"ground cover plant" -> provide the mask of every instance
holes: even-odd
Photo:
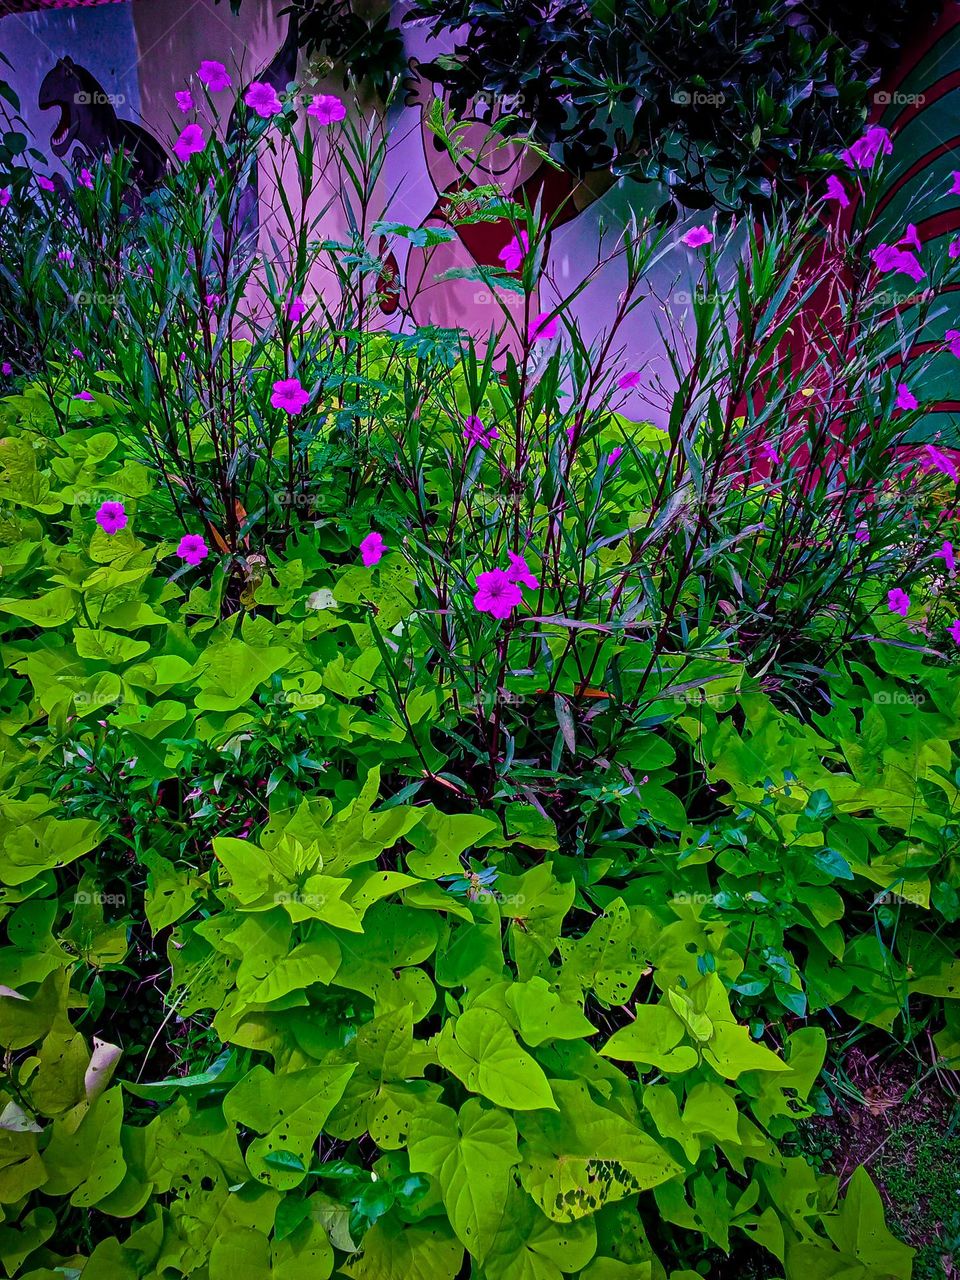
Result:
[[[841,1108],[847,1050],[921,1055],[945,1081],[960,1057],[957,819],[960,753],[954,463],[934,445],[897,461],[896,448],[922,408],[895,372],[959,271],[948,245],[878,244],[871,225],[888,138],[874,129],[833,160],[829,181],[807,207],[722,234],[707,220],[685,236],[703,266],[688,316],[664,328],[678,383],[666,432],[623,417],[624,397],[640,377],[618,335],[653,266],[678,249],[657,223],[628,225],[548,312],[534,307],[545,235],[539,212],[481,187],[459,212],[464,219],[512,218],[502,270],[475,273],[501,305],[489,342],[434,328],[383,328],[379,300],[392,293],[390,246],[449,234],[396,223],[381,191],[386,129],[330,97],[229,84],[227,69],[205,62],[190,89],[174,172],[154,193],[132,200],[123,156],[56,189],[13,142],[0,219],[0,306],[4,319],[0,438],[2,706],[0,1260],[17,1277],[354,1277],[358,1280],[617,1280],[631,1276],[910,1277],[914,1258],[863,1162],[835,1170],[815,1127]],[[819,279],[809,264],[837,206],[859,185],[864,197],[819,342],[788,341]],[[586,343],[570,309],[612,260],[625,280],[612,327]],[[259,239],[250,232],[245,193],[255,164],[277,194]],[[907,277],[899,321],[881,323],[877,291]],[[458,127],[436,111],[436,137],[467,166]],[[332,237],[308,198],[327,189],[343,233]]]

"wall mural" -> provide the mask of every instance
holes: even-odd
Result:
[[[42,111],[58,110],[59,116],[49,142],[52,154],[73,170],[122,150],[131,161],[131,183],[138,191],[147,192],[161,181],[167,169],[167,156],[161,144],[143,126],[119,116],[111,96],[89,70],[66,56],[57,60],[40,85],[37,102]]]
[[[889,130],[894,149],[885,172],[888,185],[878,207],[877,240],[896,244],[911,223],[915,223],[921,262],[926,255],[946,258],[960,231],[960,185],[953,176],[960,167],[960,4],[947,3],[935,28],[908,51],[884,89],[873,120]],[[944,340],[947,330],[960,331],[960,294],[955,286],[935,307],[918,344],[905,354],[904,377],[927,412],[909,437],[917,442],[933,439],[952,448],[960,447],[960,396],[956,357]],[[922,298],[923,280],[915,282],[902,275],[888,276],[889,316],[914,312]],[[918,362],[922,356],[930,361],[922,372]]]
[[[144,194],[162,178],[180,125],[174,97],[206,57],[237,67],[240,80],[264,79],[279,90],[298,75],[297,29],[282,13],[283,0],[243,7],[238,16],[208,0],[0,0],[0,48],[13,64],[9,77],[20,96],[28,122],[64,188],[80,165],[122,149],[132,158],[134,186]],[[490,104],[476,103],[466,136],[476,150],[469,172],[458,165],[426,125],[425,115],[438,90],[430,71],[442,51],[417,25],[405,29],[410,72],[406,106],[397,109],[383,187],[392,193],[390,218],[418,227],[449,227],[452,216],[463,215],[478,184],[497,183],[507,196],[539,205],[553,223],[535,306],[545,311],[578,283],[596,260],[601,222],[615,229],[630,212],[653,211],[664,196],[654,184],[617,184],[601,173],[582,183],[513,144],[494,151],[489,144]],[[918,228],[921,241],[943,247],[960,225],[960,198],[949,186],[960,91],[960,7],[947,3],[939,26],[902,60],[876,113],[896,141],[882,218],[891,235],[909,221],[923,193],[924,219]],[[505,221],[454,226],[455,238],[426,249],[403,241],[379,247],[397,284],[382,302],[384,325],[396,324],[401,298],[417,323],[465,327],[481,337],[503,322],[498,299],[513,307],[520,295],[487,290],[472,280],[439,277],[476,266],[499,267],[514,231]],[[651,274],[641,306],[630,316],[619,337],[629,364],[644,373],[624,410],[663,425],[674,386],[660,336],[662,328],[683,329],[699,269],[698,255],[678,241],[690,223],[705,220],[700,212],[674,225],[675,249]],[[954,421],[960,405],[951,359],[935,360],[921,387],[934,410],[913,432],[917,440],[941,433],[940,443],[960,444]],[[577,298],[572,309],[588,334],[599,335],[611,321],[617,300],[619,264],[613,263]],[[262,172],[253,179],[244,200],[243,227],[269,241],[272,176]],[[927,344],[908,355],[912,359],[943,344],[944,322],[938,319]],[[810,341],[828,304],[819,294],[811,305]],[[343,231],[333,211],[324,214],[324,232],[335,236]],[[915,296],[891,298],[891,312],[917,304]],[[318,214],[329,204],[329,190],[313,196]]]

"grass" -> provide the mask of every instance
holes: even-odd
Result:
[[[906,1054],[889,1062],[881,1061],[861,1044],[847,1053],[842,1064],[843,1089],[836,1094],[828,1115],[816,1116],[801,1126],[800,1150],[817,1170],[839,1176],[842,1190],[855,1167],[865,1164],[883,1199],[891,1231],[916,1250],[912,1280],[953,1280],[960,1275],[960,1104],[943,1089],[938,1078],[922,1074]]]

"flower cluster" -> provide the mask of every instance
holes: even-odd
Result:
[[[523,554],[508,551],[509,569],[497,568],[477,574],[475,580],[476,591],[473,600],[474,607],[478,612],[487,613],[496,619],[503,620],[510,617],[514,609],[522,603],[522,589],[539,590],[540,583],[529,567]]]

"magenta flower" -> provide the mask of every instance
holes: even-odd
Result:
[[[283,108],[282,103],[272,85],[262,82],[252,82],[244,97],[244,103],[259,116],[266,119],[282,112]]]
[[[94,399],[93,395],[87,390],[83,390],[75,394],[73,398],[82,401],[93,401]]]
[[[498,257],[508,271],[515,272],[520,269],[524,258],[529,251],[529,239],[526,230],[521,230],[518,236],[514,238],[499,252]]]
[[[888,606],[889,610],[896,613],[905,618],[907,616],[910,604],[908,595],[901,588],[894,588],[888,592]]]
[[[907,245],[915,249],[918,254],[922,249],[922,244],[919,238],[916,226],[912,223],[907,226],[906,234],[896,243],[899,245]]]
[[[531,340],[536,341],[544,341],[552,339],[557,335],[559,321],[557,316],[550,318],[548,313],[544,312],[535,317],[531,331]]]
[[[128,525],[128,517],[122,502],[106,501],[99,508],[96,514],[96,522],[108,536],[112,536]]]
[[[960,330],[952,329],[948,329],[945,334],[945,341],[952,355],[960,359]]]
[[[538,589],[540,585],[539,581],[529,568],[524,556],[508,551],[507,554],[510,562],[510,566],[506,573],[509,581],[534,590]]]
[[[199,78],[211,92],[219,92],[231,87],[232,80],[223,63],[211,60],[203,60],[200,65],[197,72]]]
[[[949,457],[931,445],[926,445],[925,452],[929,463],[933,469],[946,475],[956,484],[960,478],[956,467]]]
[[[65,262],[67,265],[71,266],[74,264],[74,260],[72,252],[69,248],[62,248],[57,255],[57,260]]]
[[[5,376],[10,376],[13,372],[13,365],[8,361],[3,361],[2,365],[0,365],[0,372]]]
[[[948,247],[948,256],[952,259],[960,258],[960,238],[951,242]]]
[[[713,234],[706,225],[699,225],[692,228],[681,237],[682,243],[692,248],[697,248],[708,244],[712,242],[714,238]]]
[[[866,525],[860,523],[855,532],[854,537],[856,542],[861,543],[868,541],[869,537],[869,533]]]
[[[300,296],[295,296],[287,303],[286,314],[288,319],[293,322],[299,321],[303,316],[307,309],[305,302]]]
[[[956,559],[954,549],[952,544],[949,540],[945,540],[940,551],[935,554],[935,558],[941,558],[944,560],[946,569],[949,573],[953,573],[956,566]]]
[[[88,189],[93,189],[94,185],[93,177],[91,171],[85,167],[81,167],[78,180],[79,184]]]
[[[604,464],[608,467],[612,467],[616,466],[623,452],[623,448],[620,446],[615,446],[607,456]]]
[[[375,566],[383,557],[387,549],[385,542],[381,534],[377,532],[371,532],[359,544],[362,562],[367,567]]]
[[[897,385],[896,394],[896,406],[899,411],[910,411],[918,408],[918,401],[905,382]]]
[[[953,621],[947,629],[951,637],[957,645],[960,645],[960,618]]]
[[[334,95],[315,95],[307,109],[307,114],[313,118],[322,126],[326,126],[344,119],[346,114],[346,108],[342,101]]]
[[[5,187],[0,189],[0,208],[4,208],[11,202],[12,194],[9,188]]]
[[[469,448],[478,445],[483,448],[489,448],[495,440],[499,438],[499,433],[496,426],[486,427],[478,416],[470,415],[464,420],[463,436],[467,443]]]
[[[947,194],[960,194],[960,171],[951,171],[951,185]]]
[[[273,407],[283,409],[289,414],[293,415],[301,413],[310,399],[310,394],[296,378],[274,381],[270,403]]]
[[[761,461],[767,461],[775,464],[779,464],[780,458],[774,447],[767,442],[760,443],[758,451],[758,459]]]
[[[642,375],[640,371],[627,371],[618,378],[617,386],[619,390],[627,391],[635,388],[640,384]]]
[[[194,566],[199,564],[209,553],[209,549],[202,535],[188,534],[181,538],[176,551],[177,556],[187,563]]]
[[[42,190],[49,192],[53,192],[55,189],[55,185],[53,181],[43,176],[37,176],[37,183]]]
[[[869,254],[877,270],[884,272],[901,272],[906,274],[916,281],[923,279],[926,274],[913,254],[897,247],[882,243]]]
[[[188,88],[187,90],[177,91],[175,94],[176,105],[181,112],[185,114],[195,109],[195,103],[191,92]]]
[[[75,358],[81,360],[85,359],[83,352],[78,348],[73,348],[71,351],[71,355]]]
[[[887,129],[875,125],[868,128],[862,137],[841,153],[841,158],[849,168],[871,169],[880,155],[891,155],[893,148]]]
[[[845,188],[839,178],[834,175],[829,175],[826,181],[826,188],[823,199],[828,200],[836,200],[841,208],[847,208],[850,204],[850,198]]]
[[[205,139],[203,130],[198,123],[190,123],[183,129],[173,148],[175,154],[180,161],[185,163],[192,155],[202,152],[205,147]]]
[[[477,611],[487,613],[498,619],[505,619],[509,617],[513,609],[522,602],[522,594],[520,586],[513,582],[506,571],[499,568],[477,574],[475,581],[477,589],[473,599],[474,606]]]

